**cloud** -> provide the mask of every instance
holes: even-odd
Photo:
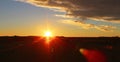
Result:
[[[108,32],[112,32],[116,27],[104,25],[98,25],[86,23],[79,21],[68,20],[64,20],[63,22],[62,20],[62,23],[74,25],[82,27],[84,29],[92,29],[93,28],[101,31]]]
[[[64,15],[57,15],[57,13],[55,16],[64,18],[68,18],[71,19],[75,17]]]
[[[115,21],[120,21],[120,3],[119,5],[120,0],[89,0],[91,1],[85,0],[16,0],[18,1],[25,2],[39,7],[43,7],[47,8],[56,9],[60,11],[64,11],[67,13],[65,14],[73,17],[83,18],[82,17],[90,19],[100,19],[106,21],[113,21],[117,22]]]
[[[55,11],[62,12],[66,12],[66,14],[64,15],[57,15],[55,16],[66,18],[72,19],[73,18],[78,19],[92,20],[101,21],[112,22],[116,22],[116,23],[120,22],[120,3],[119,5],[120,0],[16,0],[18,1],[28,3],[34,5],[38,7],[42,7],[51,9]],[[64,21],[64,23],[66,23],[74,25],[80,26],[85,29],[89,29],[92,28],[103,31],[113,31],[111,30],[115,29],[115,27],[104,25],[99,25],[91,24],[83,22],[81,22],[81,20],[77,21]]]

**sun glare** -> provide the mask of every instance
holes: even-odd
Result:
[[[50,31],[46,31],[45,34],[46,37],[51,37],[52,35],[52,33]]]
[[[46,31],[44,34],[44,35],[46,39],[46,43],[49,44],[53,37],[52,32],[50,31]]]

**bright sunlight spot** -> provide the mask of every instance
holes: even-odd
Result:
[[[49,44],[53,37],[52,32],[50,31],[46,31],[44,34],[44,35],[46,39],[46,43]]]
[[[50,31],[46,31],[45,34],[46,37],[51,37],[52,35],[52,33]]]

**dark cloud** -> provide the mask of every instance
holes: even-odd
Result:
[[[52,9],[59,11],[63,11],[66,12],[65,16],[61,15],[56,15],[59,16],[69,18],[83,18],[87,20],[88,19],[90,19],[100,21],[120,22],[120,0],[17,0],[19,1],[31,4],[36,6],[41,7]],[[105,28],[111,28],[106,26],[107,25],[103,26],[99,26],[99,27],[94,25],[82,23],[79,22],[80,24],[88,27],[93,27],[97,29],[103,29],[104,31],[109,30]]]
[[[77,16],[75,17],[80,17],[95,18],[99,18],[100,20],[100,18],[104,20],[108,20],[106,21],[112,20],[116,21],[120,20],[120,3],[119,5],[120,1],[120,0],[78,0],[80,1],[76,0],[70,0],[72,4],[75,4],[73,5],[80,7],[78,8],[83,7],[81,8],[85,10],[71,10],[71,13],[68,15]],[[107,19],[104,17],[109,17]]]
[[[19,1],[26,2],[37,6],[49,8],[53,8],[58,9],[62,11],[66,11],[67,13],[67,15],[81,18],[82,17],[90,18],[94,19],[98,19],[96,18],[102,19],[108,21],[120,21],[120,0],[17,0]],[[104,17],[108,17],[107,19]]]
[[[42,7],[51,8],[59,9],[60,10],[65,11],[68,13],[66,14],[73,17],[77,17],[79,18],[83,17],[93,19],[98,19],[96,18],[108,21],[120,21],[120,0],[17,0],[20,1],[25,2],[38,6]],[[107,20],[106,18],[107,16]]]

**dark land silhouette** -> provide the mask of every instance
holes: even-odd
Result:
[[[49,43],[46,43],[46,39],[45,37],[31,36],[15,36],[11,37],[7,36],[1,36],[0,39],[0,62],[120,62],[120,38],[118,37],[58,37],[50,38]]]

